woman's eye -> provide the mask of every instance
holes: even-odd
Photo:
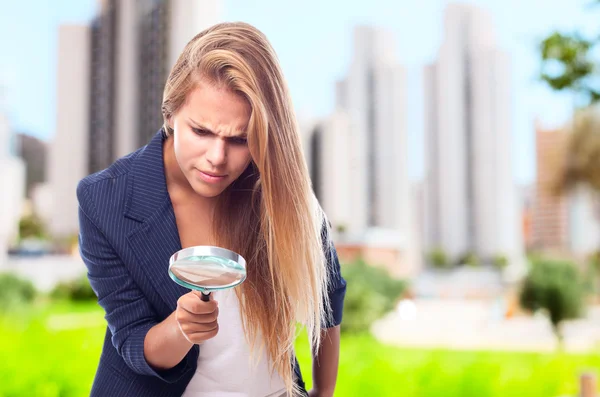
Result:
[[[193,132],[197,134],[198,135],[203,136],[210,135],[210,132],[209,132],[205,130],[196,128],[192,128]]]
[[[239,137],[237,138],[232,138],[230,141],[234,144],[239,145],[243,145],[247,144],[247,140],[248,139]]]

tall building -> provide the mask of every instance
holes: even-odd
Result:
[[[350,167],[352,147],[349,117],[343,111],[337,111],[328,117],[315,123],[308,127],[309,134],[305,142],[308,163],[314,192],[333,227],[337,232],[354,231],[360,226],[355,224],[355,220],[351,198],[359,188],[353,184],[352,171]]]
[[[391,33],[366,26],[360,26],[354,30],[354,52],[348,75],[336,85],[337,108],[344,111],[349,117],[349,126],[346,133],[349,147],[348,167],[351,177],[352,193],[348,198],[352,216],[351,231],[359,233],[370,227],[378,227],[395,230],[408,235],[410,228],[410,199],[411,195],[407,169],[407,153],[405,119],[405,71],[395,60],[395,45]]]
[[[568,132],[563,129],[544,129],[536,123],[536,164],[537,174],[536,178],[532,225],[532,247],[539,250],[566,251],[569,245],[569,203],[566,195],[558,195],[554,190],[557,179],[565,158],[568,139]]]
[[[89,172],[94,172],[108,166],[116,159],[147,143],[162,124],[161,104],[165,81],[178,55],[193,36],[218,21],[220,2],[216,0],[103,0],[101,4],[99,16],[92,23],[92,55],[91,112],[89,142],[90,150]]]
[[[598,214],[599,207],[597,195],[592,192],[588,189],[582,187],[576,190],[569,196],[569,247],[571,252],[578,256],[587,256],[597,252],[600,248],[600,218]]]
[[[17,153],[23,160],[26,166],[26,187],[27,197],[31,197],[32,191],[35,185],[42,183],[46,181],[47,143],[31,135],[23,134],[17,134],[16,139]]]
[[[88,144],[90,105],[90,74],[91,70],[90,31],[89,26],[64,25],[59,27],[58,38],[57,93],[57,121],[55,134],[50,146],[48,162],[49,180],[53,197],[53,209],[48,227],[53,236],[60,238],[68,237],[78,231],[78,205],[75,192],[78,181],[88,174],[90,148]]]
[[[517,189],[512,177],[510,71],[508,55],[496,46],[491,17],[481,9],[468,4],[450,4],[445,11],[444,40],[435,63],[426,67],[424,74],[426,103],[427,215],[425,236],[428,249],[441,248],[454,259],[468,252],[473,252],[486,259],[502,254],[516,262],[522,258],[522,234],[517,203]]]
[[[61,39],[63,43],[59,48],[59,91],[57,131],[50,162],[51,184],[56,210],[50,226],[56,236],[70,235],[78,231],[77,206],[75,195],[75,183],[86,175],[108,167],[115,160],[146,144],[163,124],[161,105],[164,85],[176,57],[193,36],[218,21],[220,0],[100,0],[99,14],[92,22],[90,28],[61,27]],[[72,65],[66,65],[64,59],[75,59]],[[71,125],[67,124],[71,116],[75,120]],[[76,159],[72,162],[68,161],[70,156]]]
[[[8,249],[9,244],[18,236],[18,226],[22,207],[25,196],[25,165],[23,161],[15,155],[13,145],[14,139],[9,122],[8,118],[4,112],[5,109],[0,108],[0,204],[0,246],[0,268],[6,264]]]
[[[336,110],[328,117],[305,128],[309,130],[304,142],[315,193],[328,216],[339,240],[336,246],[342,261],[351,261],[360,257],[370,263],[384,265],[394,276],[407,277],[415,274],[421,266],[417,223],[412,210],[413,193],[409,182],[407,168],[407,150],[405,119],[405,71],[397,62],[394,56],[394,41],[390,33],[367,26],[360,26],[354,30],[354,54],[347,77],[336,84]]]

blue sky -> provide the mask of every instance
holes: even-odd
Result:
[[[397,60],[407,68],[409,159],[410,175],[419,179],[423,173],[423,152],[422,129],[424,114],[420,72],[424,65],[434,60],[442,38],[443,11],[447,1],[435,0],[408,1],[389,0],[352,1],[346,0],[263,1],[225,0],[222,7],[224,20],[241,20],[254,24],[269,37],[281,61],[298,114],[306,117],[325,116],[334,106],[334,82],[345,75],[351,57],[352,29],[356,24],[372,24],[394,31],[397,44]],[[476,4],[490,11],[493,16],[499,46],[512,55],[514,169],[518,183],[530,182],[534,176],[533,122],[536,117],[549,126],[565,123],[570,111],[570,98],[552,93],[536,80],[538,64],[535,48],[537,40],[554,29],[572,30],[577,28],[588,34],[600,34],[597,22],[600,11],[592,12],[584,7],[588,0],[472,0],[467,2]],[[4,87],[2,106],[8,113],[15,130],[24,131],[45,139],[53,137],[55,122],[55,92],[57,28],[60,23],[85,23],[94,16],[96,0],[0,0],[0,51],[2,58],[0,65],[0,86]]]

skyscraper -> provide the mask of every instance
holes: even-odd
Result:
[[[218,21],[219,0],[100,0],[99,14],[89,27],[61,27],[61,36],[58,90],[58,124],[50,161],[51,187],[55,200],[54,220],[50,223],[51,229],[57,236],[74,234],[78,228],[75,183],[86,175],[108,167],[113,161],[147,143],[162,125],[161,101],[165,82],[176,57],[193,36]],[[64,59],[74,59],[73,65],[66,65]],[[68,125],[68,117],[73,117],[74,121]]]
[[[117,31],[117,8],[114,0],[101,1],[100,15],[93,20],[90,29],[90,42],[88,50],[90,61],[89,73],[90,77],[89,88],[89,128],[87,136],[88,157],[87,172],[92,173],[107,167],[113,162],[114,152],[115,130],[114,115],[117,108],[115,103],[116,87],[115,59],[116,55],[114,47]]]
[[[351,164],[352,142],[349,118],[343,111],[336,111],[331,115],[308,127],[309,133],[305,145],[314,191],[328,217],[334,229],[338,231],[355,231],[361,226],[355,224],[355,220],[351,197],[358,192],[359,187],[353,183]]]
[[[394,55],[394,42],[390,33],[367,26],[360,26],[354,30],[354,54],[347,77],[336,84],[336,109],[329,117],[302,128],[306,132],[304,142],[314,190],[340,240],[337,246],[340,258],[346,262],[360,257],[367,261],[385,266],[394,276],[407,277],[416,273],[421,265],[419,244],[412,206],[412,193],[408,178],[405,120],[405,71],[396,61]]]
[[[532,244],[536,249],[558,251],[564,251],[568,249],[569,241],[569,204],[567,195],[557,195],[553,188],[562,167],[566,152],[568,139],[568,132],[564,129],[544,129],[536,123],[536,178],[532,225]]]
[[[351,230],[359,233],[370,227],[379,227],[396,230],[402,233],[410,233],[410,189],[407,170],[407,154],[405,120],[405,72],[395,59],[395,45],[391,33],[368,26],[360,26],[354,30],[354,53],[347,78],[337,83],[337,108],[344,111],[349,117],[349,124],[346,133],[347,146],[349,154],[346,167],[350,170],[349,180],[352,187],[352,193],[345,199],[350,201],[352,221]]]
[[[8,118],[5,113],[5,109],[0,106],[0,212],[0,268],[5,265],[8,249],[8,245],[14,238],[18,236],[18,227],[22,206],[25,196],[25,164],[14,152],[12,143],[14,139]],[[0,92],[0,96],[4,93]],[[3,98],[0,99],[1,104]]]
[[[64,25],[59,27],[58,38],[57,97],[57,118],[55,135],[50,145],[48,160],[49,180],[53,198],[53,209],[48,227],[53,236],[61,238],[67,237],[78,231],[78,205],[75,193],[77,184],[88,173],[90,149],[88,145],[88,137],[90,125],[90,74],[91,70],[90,31],[89,26]]]
[[[32,189],[38,184],[46,182],[46,171],[47,143],[31,135],[23,134],[16,134],[17,146],[17,153],[24,162],[26,166],[26,189],[27,197],[31,197]]]
[[[445,14],[444,40],[436,63],[425,68],[427,185],[426,189],[427,215],[425,236],[428,249],[439,247],[455,258],[471,251],[486,260],[500,254],[520,261],[522,250],[522,239],[516,199],[517,191],[512,177],[510,71],[508,55],[496,46],[491,17],[481,9],[468,4],[452,4],[447,7]]]
[[[117,158],[126,154],[147,143],[162,124],[161,104],[164,85],[169,72],[181,50],[194,35],[217,22],[220,4],[219,0],[103,0],[101,4],[100,14],[92,23],[92,82],[90,132],[90,173],[105,168]]]

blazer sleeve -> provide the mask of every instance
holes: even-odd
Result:
[[[165,371],[157,371],[150,366],[144,357],[144,340],[148,331],[159,322],[156,313],[129,273],[126,267],[107,239],[105,234],[98,226],[96,207],[88,189],[81,182],[76,190],[79,203],[79,221],[80,231],[79,238],[80,254],[87,268],[87,273],[91,286],[98,298],[98,302],[105,311],[105,318],[112,335],[112,344],[125,362],[135,373],[145,375],[157,377],[168,383],[173,383],[180,379],[189,368],[188,360],[184,359],[175,367]]]
[[[337,252],[333,243],[329,237],[330,234],[326,228],[329,226],[327,221],[323,228],[322,237],[324,253],[327,262],[328,280],[328,295],[330,312],[329,312],[326,320],[325,327],[329,328],[337,326],[341,324],[346,290],[346,282],[341,274],[341,270]]]

